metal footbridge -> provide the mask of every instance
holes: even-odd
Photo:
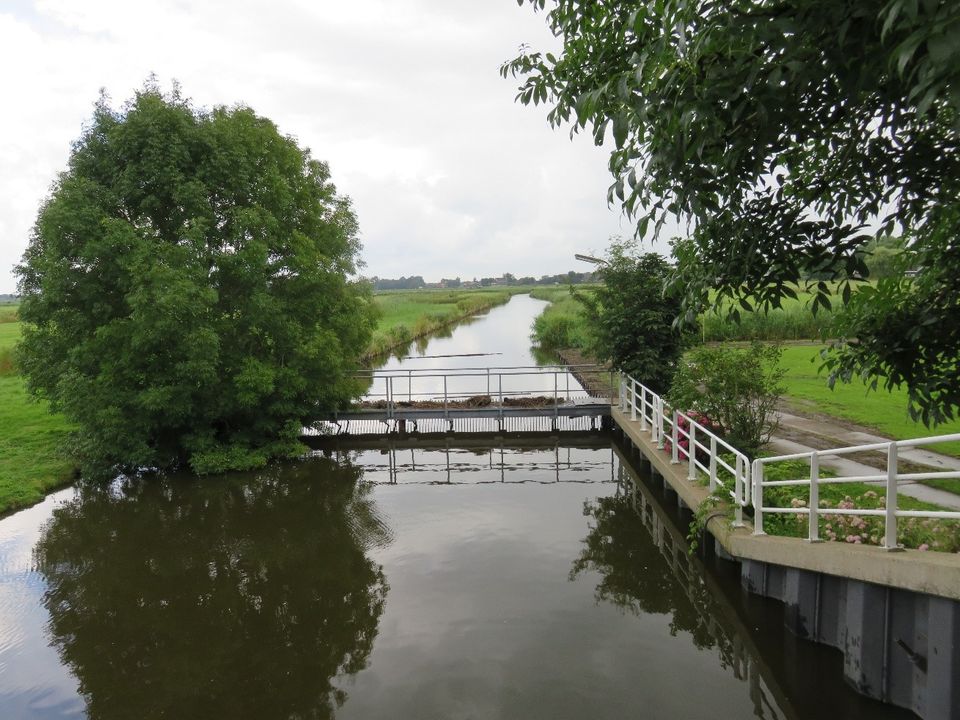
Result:
[[[551,365],[544,366],[479,367],[378,370],[365,372],[357,377],[369,386],[361,402],[346,410],[329,413],[323,433],[332,430],[337,434],[361,434],[454,431],[468,432],[593,429],[609,418],[617,387],[612,371],[595,365]]]

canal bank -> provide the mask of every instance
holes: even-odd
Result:
[[[960,716],[960,686],[955,682],[960,673],[960,555],[914,551],[890,552],[878,547],[831,542],[812,543],[796,538],[754,535],[748,519],[741,527],[734,527],[727,512],[718,510],[707,516],[704,526],[714,542],[705,544],[720,556],[739,563],[742,586],[750,592],[784,602],[785,625],[798,636],[834,647],[844,653],[843,675],[859,691],[870,697],[910,709],[926,720],[949,720]],[[611,412],[617,429],[639,453],[654,475],[676,495],[678,505],[696,512],[711,494],[708,488],[691,479],[686,463],[675,463],[631,415],[614,406]]]

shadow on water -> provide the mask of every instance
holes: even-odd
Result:
[[[172,477],[127,480],[110,488],[82,487],[76,498],[55,510],[35,550],[37,563],[49,586],[43,601],[50,615],[49,632],[62,660],[77,677],[90,718],[331,718],[347,696],[332,680],[356,673],[366,665],[389,591],[382,568],[368,557],[368,550],[391,542],[390,530],[379,520],[368,486],[358,482],[361,469],[319,458],[256,475],[234,475],[203,481]]]

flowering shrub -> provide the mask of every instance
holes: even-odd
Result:
[[[689,442],[688,434],[690,429],[690,423],[686,416],[679,416],[678,421],[678,459],[683,460],[688,460]],[[691,411],[684,414],[696,423],[719,436],[720,432],[720,427],[704,414],[695,411]],[[709,460],[709,454],[700,448],[696,459],[703,464],[707,464]],[[672,453],[672,437],[667,436],[665,441],[664,448],[666,452]],[[704,438],[700,438],[698,442],[705,445]]]
[[[838,515],[829,513],[830,508],[847,509],[866,509],[885,508],[885,496],[869,489],[859,495],[853,496],[847,495],[837,503],[827,499],[820,500],[819,505],[821,511],[819,518],[820,537],[825,540],[844,542],[852,544],[885,545],[885,522],[883,516]],[[897,542],[905,547],[921,550],[937,550],[947,552],[960,552],[960,525],[955,521],[948,521],[929,518],[899,518],[898,523],[898,535]],[[796,515],[791,518],[802,534],[806,534],[808,521],[806,516]],[[806,501],[800,498],[792,498],[791,507],[806,507]]]
[[[778,365],[781,352],[779,346],[755,343],[748,348],[711,347],[703,346],[695,348],[687,354],[674,375],[667,399],[673,407],[695,408],[711,418],[720,430],[722,437],[752,459],[768,441],[777,424],[776,407],[783,390],[781,380],[784,372]]]

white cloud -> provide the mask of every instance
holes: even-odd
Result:
[[[119,105],[154,71],[164,84],[176,78],[198,106],[246,103],[329,162],[338,188],[353,198],[362,229],[367,273],[388,276],[421,274],[427,277],[555,273],[575,267],[573,251],[603,248],[610,234],[630,233],[618,210],[606,207],[606,153],[582,137],[570,143],[565,130],[550,130],[543,111],[514,104],[515,82],[500,79],[497,69],[525,41],[539,47],[555,46],[541,15],[510,0],[480,3],[473,0],[364,0],[350,3],[302,0],[230,0],[130,2],[126,0],[17,0],[0,15],[0,64],[10,105],[0,120],[0,293],[14,289],[11,269],[24,251],[36,212],[104,86]]]

